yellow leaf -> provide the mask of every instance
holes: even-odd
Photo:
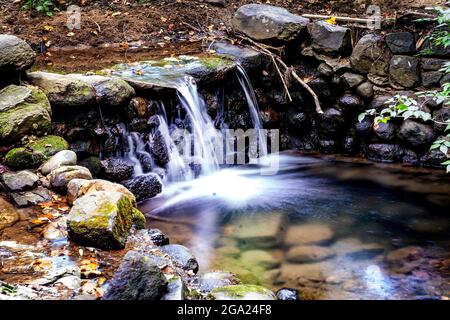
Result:
[[[49,32],[52,31],[53,31],[54,27],[50,25],[44,25],[43,28],[44,30]]]
[[[336,23],[336,17],[332,16],[328,19],[324,21],[327,22],[327,23],[335,25]]]

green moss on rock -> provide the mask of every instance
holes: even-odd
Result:
[[[133,208],[133,225],[138,229],[145,229],[146,225],[146,219],[143,213],[136,208]]]
[[[5,164],[13,168],[31,168],[36,167],[47,161],[50,157],[58,152],[69,148],[69,143],[59,136],[48,135],[29,142],[24,147],[14,148],[7,153],[5,157]]]
[[[210,294],[214,299],[223,300],[238,300],[242,299],[263,300],[275,300],[275,295],[269,290],[263,287],[254,285],[245,285],[232,285],[213,289]]]

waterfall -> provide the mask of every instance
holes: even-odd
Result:
[[[223,143],[221,133],[215,127],[213,121],[207,112],[207,106],[199,94],[197,87],[193,78],[186,76],[184,80],[177,85],[177,91],[180,102],[182,106],[186,111],[191,125],[191,138],[194,148],[194,155],[197,159],[201,159],[201,170],[203,174],[209,174],[219,169],[219,163],[222,163]]]
[[[237,77],[240,84],[245,94],[253,126],[257,130],[258,136],[258,153],[259,157],[267,156],[268,152],[267,147],[267,143],[266,138],[262,130],[263,126],[258,105],[254,90],[250,80],[247,73],[243,67],[239,64],[237,64]]]

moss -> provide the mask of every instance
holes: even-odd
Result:
[[[115,223],[114,224],[113,233],[114,237],[118,240],[124,245],[130,229],[132,225],[133,221],[133,206],[131,202],[127,196],[123,195],[118,202],[117,205],[118,210]]]
[[[6,165],[12,168],[30,168],[37,167],[45,161],[45,156],[41,153],[36,153],[29,149],[20,147],[21,148],[15,148],[9,151],[6,155],[4,160]]]
[[[133,208],[133,225],[138,229],[145,229],[146,225],[146,219],[143,213],[136,208]]]
[[[227,59],[220,57],[209,57],[205,58],[201,58],[199,61],[206,69],[214,71],[214,70],[218,70],[224,67],[230,66],[234,63],[233,62]]]
[[[42,153],[48,158],[53,155],[60,151],[69,149],[69,144],[64,138],[57,136],[52,135],[48,135],[37,139],[34,141],[30,142],[25,146],[32,149],[36,152]]]
[[[233,285],[217,288],[212,290],[210,294],[219,293],[223,293],[233,298],[242,298],[246,296],[246,294],[251,293],[256,293],[267,294],[268,292],[269,291],[265,288],[260,286],[254,285],[248,285],[244,284],[242,285]]]

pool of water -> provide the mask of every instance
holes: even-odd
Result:
[[[191,181],[167,185],[162,195],[140,205],[149,218],[149,227],[158,228],[169,235],[173,243],[181,243],[190,248],[199,260],[201,273],[216,270],[233,271],[244,282],[264,285],[274,290],[284,287],[295,288],[303,299],[448,299],[450,287],[450,218],[450,185],[448,176],[437,170],[414,169],[367,163],[360,163],[302,156],[282,155],[279,172],[274,175],[261,175],[259,168],[253,166],[225,168],[214,174]]]

